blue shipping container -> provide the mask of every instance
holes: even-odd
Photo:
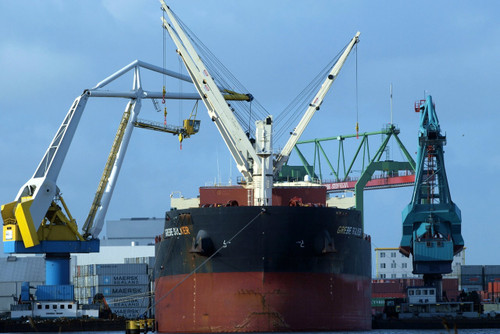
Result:
[[[69,300],[74,301],[74,285],[37,285],[36,296],[37,300],[42,301],[63,301]]]

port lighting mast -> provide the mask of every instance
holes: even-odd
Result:
[[[403,225],[403,234],[400,246],[400,252],[406,256],[413,255],[413,274],[423,274],[424,285],[436,287],[438,300],[442,297],[442,274],[452,273],[452,258],[464,248],[464,241],[461,234],[461,213],[456,204],[452,201],[445,168],[443,147],[446,143],[446,136],[442,134],[432,98],[428,95],[426,100],[422,100],[415,105],[415,111],[420,113],[419,146],[417,157],[415,184],[412,199],[402,213]]]
[[[359,40],[359,31],[350,42],[338,60],[331,69],[319,91],[313,99],[299,123],[292,133],[290,138],[282,151],[275,159],[272,150],[272,127],[273,123],[272,116],[267,116],[264,120],[256,122],[256,139],[255,146],[251,143],[248,137],[233,114],[233,112],[223,98],[220,90],[186,34],[173,13],[163,0],[160,0],[163,9],[167,15],[170,23],[163,18],[163,24],[177,48],[177,52],[183,61],[202,100],[207,108],[210,118],[214,122],[234,159],[240,172],[244,177],[247,183],[252,183],[254,191],[254,204],[261,206],[272,205],[272,188],[274,179],[288,159],[290,153],[316,111],[319,110],[325,96],[338,74],[351,50]]]

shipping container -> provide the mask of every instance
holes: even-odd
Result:
[[[500,277],[500,265],[488,265],[484,266],[484,275],[490,275]]]
[[[97,291],[96,287],[92,286],[90,287],[79,287],[75,288],[75,295],[79,297],[77,298],[93,298],[97,292],[95,291]]]
[[[375,298],[406,298],[407,296],[406,292],[398,292],[400,293],[394,292],[390,292],[392,293],[372,293],[372,299]]]
[[[478,291],[482,291],[483,290],[483,286],[481,285],[464,285],[462,284],[461,288],[466,292]]]
[[[83,287],[83,288],[103,286],[118,285],[145,285],[150,284],[150,279],[148,275],[128,274],[116,274],[114,275],[105,275],[80,277],[76,280],[77,282],[75,288]]]
[[[461,285],[483,285],[483,276],[481,275],[466,275],[462,274],[461,277]]]
[[[150,301],[150,296],[145,297],[132,300],[120,301],[124,299],[123,298],[111,297],[106,298],[106,301],[111,308],[134,308],[143,307],[149,305]],[[150,304],[153,304],[152,300]]]
[[[40,301],[59,301],[74,300],[74,285],[38,285],[36,291],[36,299]]]
[[[97,286],[97,293],[102,293],[105,297],[114,296],[127,296],[141,294],[145,294],[149,292],[149,285],[116,285],[112,286]]]
[[[487,290],[488,292],[496,295],[500,295],[500,282],[488,282],[487,286]]]
[[[147,264],[143,263],[126,263],[122,264],[99,264],[95,265],[95,275],[102,275],[125,274],[147,274]]]
[[[96,281],[97,281],[95,285],[141,285],[150,284],[149,276],[144,274],[115,274],[113,275],[102,275],[96,276]]]
[[[404,288],[401,284],[397,283],[374,283],[376,284],[372,284],[372,294],[375,293],[401,293],[405,292]]]
[[[128,264],[131,263],[143,263],[147,264],[149,268],[150,268],[154,267],[155,261],[155,257],[149,256],[151,257],[144,257],[126,258],[125,257],[124,262]]]
[[[149,311],[147,307],[141,307],[139,308],[111,308],[112,312],[119,316],[130,319],[135,319],[144,317],[145,312],[147,317],[149,315]]]
[[[491,274],[489,275],[485,275],[485,284],[489,283],[490,282],[500,282],[500,274]]]
[[[462,265],[461,268],[461,275],[483,275],[483,266],[481,265]]]

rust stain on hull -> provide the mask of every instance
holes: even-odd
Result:
[[[311,331],[365,330],[371,328],[371,313],[370,304],[364,303],[371,292],[369,279],[365,279],[338,275],[314,273],[265,273],[265,280],[262,273],[248,272],[250,273],[220,273],[196,274],[192,276],[156,305],[156,318],[162,319],[158,329],[160,333],[173,333],[248,332]],[[177,284],[185,276],[180,275],[159,278],[156,283],[156,296],[159,298]]]

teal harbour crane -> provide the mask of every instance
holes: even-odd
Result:
[[[452,201],[445,168],[443,147],[446,143],[446,136],[441,133],[439,122],[431,96],[427,96],[426,100],[422,100],[416,103],[415,110],[420,113],[419,148],[417,156],[415,184],[412,199],[402,213],[403,227],[403,233],[400,245],[400,252],[406,256],[413,255],[413,274],[423,274],[424,285],[435,287],[438,300],[442,299],[442,275],[452,272],[452,258],[464,248],[464,242],[461,232],[461,212],[457,205]]]

